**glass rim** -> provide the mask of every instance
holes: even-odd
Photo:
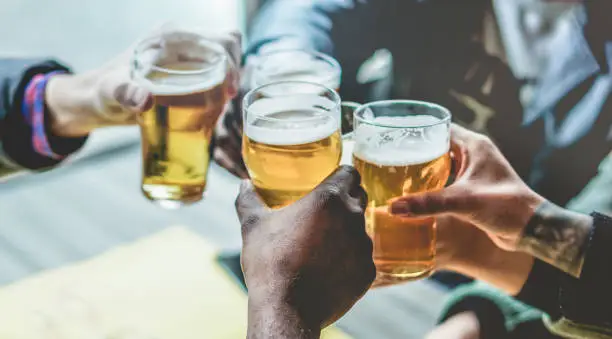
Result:
[[[327,77],[321,81],[324,82],[334,80],[337,78],[341,82],[342,74],[342,68],[339,62],[335,58],[330,55],[312,49],[304,48],[297,48],[286,47],[282,48],[271,50],[265,52],[257,55],[257,58],[263,58],[267,56],[283,53],[294,52],[301,52],[313,56],[317,57],[323,60],[332,66],[339,73],[328,77]],[[255,68],[255,73],[254,80],[258,87],[266,84],[260,84],[259,79],[263,77],[257,73],[262,67],[262,63],[258,63]],[[277,81],[273,81],[272,83]]]
[[[335,90],[327,86],[318,83],[306,81],[298,81],[289,80],[285,81],[274,82],[258,86],[256,88],[252,89],[245,94],[242,100],[242,107],[244,114],[244,118],[249,112],[250,105],[248,104],[250,99],[256,94],[267,87],[282,85],[307,85],[321,88],[327,92],[332,94],[333,98],[333,106],[329,110],[330,112],[335,110],[336,111],[340,110],[342,103],[340,96]],[[267,121],[286,121],[285,119],[273,118],[266,116],[261,116],[260,119]],[[302,122],[321,120],[317,117],[312,117],[310,118],[301,119],[293,121]],[[292,93],[291,95],[298,95],[303,93]],[[244,127],[246,128],[247,124],[243,123]],[[275,98],[273,96],[269,98]]]
[[[357,108],[353,114],[354,119],[355,119],[362,123],[378,127],[404,129],[417,129],[433,127],[449,123],[451,121],[452,117],[450,110],[445,107],[435,103],[418,100],[383,100],[367,103]],[[377,123],[369,119],[361,117],[360,114],[367,109],[377,106],[388,105],[397,105],[395,104],[406,105],[416,105],[429,107],[437,110],[441,112],[445,115],[440,121],[434,123],[414,125],[406,126],[407,125],[393,124]]]
[[[196,75],[205,74],[218,68],[219,66],[227,63],[227,56],[225,50],[221,44],[213,40],[208,38],[197,32],[185,31],[176,31],[179,32],[191,33],[198,36],[198,41],[204,41],[207,48],[210,47],[218,53],[218,57],[205,67],[193,70],[174,70],[154,65],[150,65],[150,69],[170,75]],[[153,36],[141,40],[137,44],[132,55],[132,65],[137,65],[138,63],[139,57],[146,49],[147,44],[160,39],[160,36]]]

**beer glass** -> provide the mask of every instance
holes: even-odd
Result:
[[[369,201],[366,213],[366,222],[367,230],[373,241],[374,249],[373,255],[377,270],[377,285],[418,279],[429,275],[434,268],[435,248],[435,227],[433,218],[407,218],[389,215],[387,206],[390,199],[429,191],[442,189],[447,182],[451,167],[451,161],[449,153],[451,113],[446,109],[436,104],[416,101],[381,101],[362,106],[355,111],[353,139],[354,143],[353,164],[362,176],[362,183],[369,197]]]
[[[315,83],[334,89],[338,91],[340,87],[342,70],[340,64],[333,58],[327,55],[313,51],[294,49],[282,49],[265,53],[257,57],[257,62],[252,75],[252,89],[267,84],[284,81],[303,81]]]
[[[339,95],[333,90],[319,84],[296,81],[287,81],[264,85],[247,93],[243,103],[244,132],[243,143],[243,158],[253,183],[260,197],[272,208],[282,207],[297,200],[312,190],[338,167],[342,151],[340,116],[341,103]]]
[[[143,40],[136,48],[132,66],[132,78],[153,94],[154,106],[138,118],[141,130],[143,164],[142,173],[142,191],[146,197],[164,207],[171,208],[193,203],[202,199],[209,165],[209,145],[214,126],[218,118],[223,111],[229,98],[227,88],[228,58],[224,49],[220,44],[209,40],[197,33],[186,31],[173,31]]]

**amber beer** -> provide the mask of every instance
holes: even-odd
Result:
[[[369,196],[369,203],[366,213],[366,226],[374,246],[374,259],[377,269],[377,284],[381,284],[419,279],[430,274],[434,267],[435,251],[435,220],[431,218],[411,219],[389,215],[388,204],[391,199],[403,196],[441,189],[446,185],[450,173],[451,161],[448,153],[449,147],[447,124],[437,117],[421,116],[383,117],[371,119],[372,125],[362,124],[357,127],[355,148],[353,154],[353,164],[362,176],[362,183]],[[436,130],[429,130],[425,127],[396,128],[392,126],[411,126],[430,125],[440,123]]]
[[[205,57],[179,62],[174,61],[166,63],[161,60],[145,72],[140,80],[153,94],[154,106],[140,116],[143,162],[142,191],[148,199],[170,208],[192,203],[201,200],[205,189],[210,157],[209,152],[209,145],[214,127],[228,100],[226,80],[226,63],[222,48],[210,43],[199,42],[199,52],[206,53]]]
[[[435,231],[433,225],[433,219],[429,218],[408,220],[404,218],[390,216],[387,211],[387,203],[390,199],[405,195],[419,193],[443,188],[448,178],[450,170],[450,159],[448,155],[444,154],[435,159],[421,163],[414,163],[405,158],[406,163],[399,163],[393,158],[385,160],[375,156],[370,157],[354,155],[353,159],[354,167],[362,174],[363,185],[369,195],[369,206],[366,215],[368,233],[372,236],[374,247],[374,260],[379,272],[410,279],[416,279],[427,273],[433,268],[435,252]]]
[[[299,86],[292,82],[267,85],[255,92],[269,97],[261,98],[247,105],[243,143],[243,156],[253,183],[258,193],[268,206],[276,208],[290,204],[307,194],[336,169],[339,164],[342,151],[342,144],[339,123],[339,107],[331,100],[318,96],[324,92],[311,92],[301,95],[287,95],[299,90]],[[313,84],[307,84],[307,88],[320,88]],[[246,101],[254,96],[247,94]]]

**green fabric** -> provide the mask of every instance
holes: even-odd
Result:
[[[541,319],[543,314],[542,312],[528,305],[521,302],[506,294],[502,291],[482,282],[476,282],[455,289],[451,295],[445,309],[442,314],[442,319],[447,314],[450,308],[455,304],[469,296],[475,296],[488,299],[496,304],[504,315],[506,320],[505,323],[507,332],[515,330],[516,326],[524,322],[528,321]]]
[[[482,282],[476,282],[455,289],[451,295],[442,314],[441,319],[453,316],[448,313],[452,306],[469,297],[478,297],[489,300],[496,304],[503,315],[505,319],[505,325],[507,333],[512,333],[519,325],[534,321],[541,321],[544,326],[553,334],[560,337],[572,339],[584,338],[595,339],[612,339],[612,333],[609,329],[586,326],[582,324],[575,323],[568,319],[562,318],[554,322],[544,313],[504,293],[504,292]]]

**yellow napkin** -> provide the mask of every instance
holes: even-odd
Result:
[[[0,289],[0,339],[202,339],[238,339],[246,337],[247,299],[244,293],[215,261],[215,250],[196,234],[184,228],[174,227],[132,244],[116,248],[91,260],[43,273]],[[331,328],[324,333],[324,339],[349,339],[339,329]]]

